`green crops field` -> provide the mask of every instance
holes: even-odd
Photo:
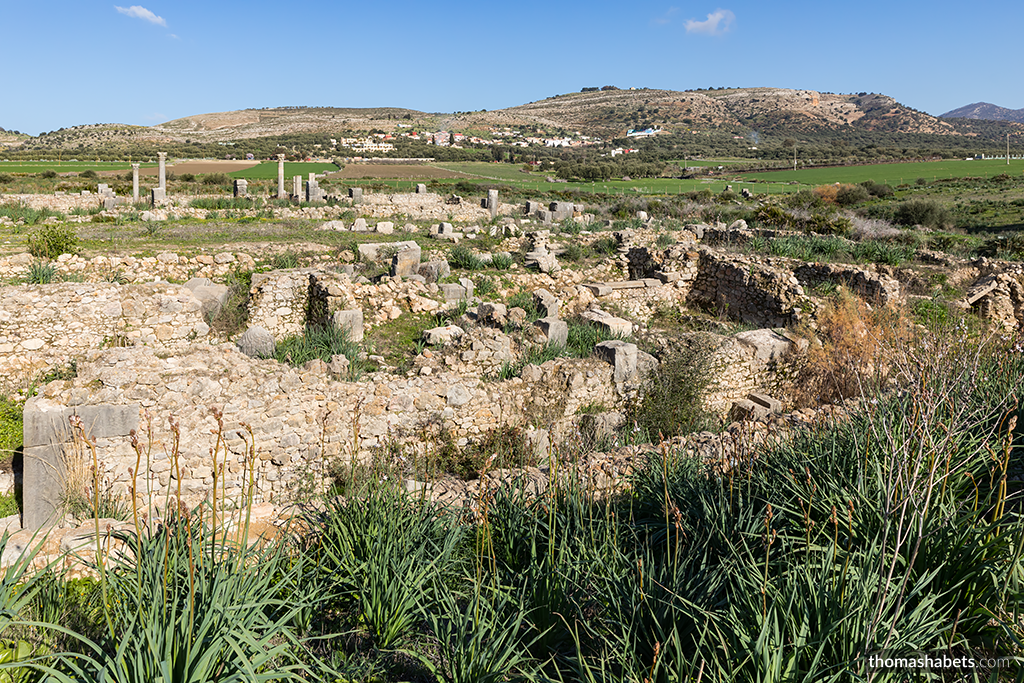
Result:
[[[40,173],[51,169],[59,173],[79,173],[87,170],[102,171],[125,171],[130,170],[131,166],[129,162],[67,162],[59,163],[55,161],[51,162],[14,162],[0,161],[0,172],[9,173]],[[157,164],[147,163],[141,167],[155,167]]]
[[[509,184],[521,189],[541,192],[560,191],[575,189],[585,192],[625,195],[635,195],[652,194],[656,195],[677,194],[708,189],[718,193],[730,184],[735,192],[747,187],[758,193],[794,192],[797,187],[781,183],[766,187],[764,183],[703,179],[683,180],[667,178],[652,178],[627,181],[616,180],[589,182],[550,183],[546,181],[547,173],[523,173],[519,165],[478,162],[453,162],[433,164],[440,168],[464,173],[476,177],[481,184]]]
[[[796,182],[805,185],[814,186],[832,183],[858,183],[870,180],[891,185],[912,184],[922,177],[929,182],[942,179],[966,177],[990,177],[1003,174],[1020,177],[1024,170],[1024,160],[1011,160],[1009,165],[1003,160],[948,160],[924,162],[878,164],[859,166],[804,169],[793,171],[767,171],[744,173],[741,177],[771,183]]]
[[[296,175],[300,175],[305,179],[309,173],[325,173],[337,171],[338,167],[332,163],[285,162],[285,177],[288,182]],[[278,172],[278,164],[274,162],[265,162],[250,168],[229,173],[228,175],[233,178],[252,179],[276,179]]]

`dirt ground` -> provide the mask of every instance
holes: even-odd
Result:
[[[328,174],[327,178],[348,179],[372,178],[391,179],[414,179],[453,178],[465,178],[472,177],[465,174],[422,164],[346,164],[342,170]]]
[[[199,174],[216,173],[227,173],[247,169],[259,164],[259,161],[200,160],[167,164],[167,172],[179,175],[185,173]],[[158,166],[140,168],[140,176],[158,176]],[[107,171],[99,172],[98,175],[116,175],[123,174],[123,171]]]

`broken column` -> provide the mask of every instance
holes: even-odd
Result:
[[[490,211],[490,216],[493,220],[497,216],[498,206],[498,190],[492,189],[488,191],[486,202],[486,208]]]
[[[427,192],[427,188],[425,184],[419,183],[421,184],[416,184],[415,193],[418,194],[424,194]]]
[[[245,197],[247,194],[247,181],[244,179],[234,179],[234,197]]]
[[[349,197],[353,200],[353,204],[362,204],[362,195],[363,193],[362,188],[349,188]]]
[[[277,195],[278,199],[286,199],[287,195],[285,189],[285,175],[284,166],[285,154],[278,154],[278,190]]]
[[[166,192],[166,152],[158,152],[159,171],[158,174],[158,188]]]
[[[301,175],[293,176],[293,196],[296,201],[301,201],[302,193],[302,179]]]
[[[132,170],[133,182],[133,202],[138,202],[140,198],[139,173],[140,164],[138,163],[131,163]]]

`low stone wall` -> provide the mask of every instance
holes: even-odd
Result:
[[[125,344],[145,344],[155,348],[186,345],[192,341],[206,339],[211,330],[203,319],[201,302],[185,287],[166,283],[130,285],[78,283],[0,287],[0,393],[12,393],[20,390],[37,376],[103,346]]]
[[[193,345],[168,358],[147,346],[89,351],[79,365],[76,379],[49,383],[26,407],[26,423],[34,423],[43,412],[56,424],[72,414],[136,411],[146,461],[136,476],[141,505],[148,496],[161,506],[169,490],[180,490],[186,503],[197,504],[212,492],[215,466],[222,467],[228,497],[240,493],[246,471],[246,454],[254,458],[259,501],[291,500],[300,489],[322,487],[327,468],[368,459],[374,450],[393,444],[422,451],[432,439],[450,439],[460,447],[502,425],[537,425],[556,429],[585,405],[616,406],[637,377],[616,383],[613,364],[599,359],[557,359],[525,369],[520,378],[494,383],[441,370],[431,375],[396,376],[378,372],[357,383],[335,381],[327,373],[284,366],[272,360],[251,359],[228,345]],[[95,438],[101,481],[115,495],[127,496],[138,457],[128,437],[102,433]],[[26,501],[32,501],[35,483],[26,478]],[[49,447],[67,442],[66,434],[51,444],[34,442],[32,447]],[[50,516],[46,513],[33,512],[33,520]],[[222,412],[219,426],[215,409]]]
[[[861,297],[873,303],[888,305],[898,302],[901,296],[901,288],[898,280],[869,270],[841,264],[817,263],[810,263],[796,268],[793,273],[803,286],[811,286],[824,282],[829,282],[846,285]]]
[[[235,269],[249,270],[255,268],[255,261],[250,255],[240,252],[220,252],[189,257],[170,252],[163,252],[153,257],[111,256],[97,256],[89,259],[64,253],[50,263],[60,277],[72,277],[92,283],[108,283],[117,281],[123,283],[148,282],[157,279],[182,282],[195,277],[221,279]],[[0,279],[15,279],[27,277],[35,260],[28,252],[0,258]]]
[[[697,247],[700,258],[699,273],[687,298],[688,302],[750,324],[767,327],[782,327],[794,324],[801,318],[801,307],[806,297],[797,279],[791,272],[773,268],[750,259],[733,255],[723,255],[705,247]]]

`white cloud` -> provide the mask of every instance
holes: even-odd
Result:
[[[653,22],[658,25],[665,25],[669,24],[672,20],[672,16],[679,11],[679,7],[670,7],[662,16],[654,19]]]
[[[127,16],[144,20],[154,24],[166,27],[167,25],[165,19],[155,14],[151,11],[142,6],[134,5],[127,8],[115,6],[116,11]]]
[[[180,37],[173,33],[168,36],[172,39],[176,40],[180,40]]]
[[[720,35],[730,30],[732,24],[735,20],[735,14],[730,10],[718,8],[712,13],[708,14],[706,21],[698,21],[692,18],[686,22],[686,29],[687,33],[700,33],[710,35]]]

